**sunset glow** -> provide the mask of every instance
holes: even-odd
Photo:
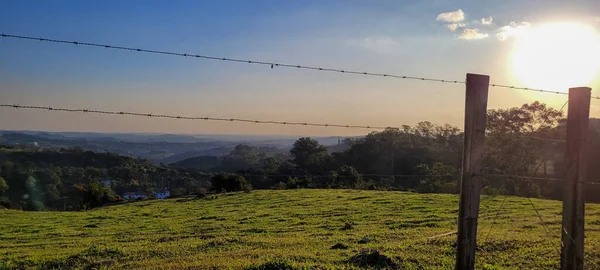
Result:
[[[520,32],[516,37],[513,51],[510,57],[511,72],[516,79],[527,87],[549,89],[560,91],[567,91],[569,87],[587,86],[598,76],[600,69],[600,35],[590,26],[584,24],[566,23],[552,23],[540,25]]]

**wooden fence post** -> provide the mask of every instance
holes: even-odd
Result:
[[[587,156],[590,103],[591,95],[591,88],[583,87],[569,89],[569,104],[567,120],[567,141],[566,160],[567,164],[566,181],[564,186],[563,203],[562,235],[561,244],[561,270],[568,270],[583,269],[584,231],[584,214],[585,204],[582,192],[583,184],[586,180]]]
[[[462,165],[462,176],[460,190],[460,198],[459,209],[456,269],[465,270],[474,269],[475,263],[476,237],[482,175],[481,174],[483,156],[487,107],[489,80],[489,76],[472,74],[467,74],[466,85],[465,115],[464,138],[464,145]]]

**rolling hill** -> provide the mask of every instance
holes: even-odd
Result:
[[[43,269],[102,267],[134,269],[225,269],[356,269],[363,268],[382,269],[453,269],[455,252],[454,246],[455,234],[445,234],[456,230],[458,197],[454,195],[422,194],[399,192],[341,190],[314,190],[302,189],[278,191],[268,190],[207,196],[203,198],[178,198],[140,202],[106,207],[84,212],[29,212],[2,210],[0,216],[0,269],[20,269],[29,267]],[[479,228],[477,262],[477,269],[557,269],[559,261],[559,240],[561,202],[555,201],[531,199],[541,216],[537,216],[527,198],[483,196]],[[586,269],[600,269],[600,205],[590,204],[586,210]]]

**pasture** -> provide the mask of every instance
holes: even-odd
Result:
[[[209,195],[203,199],[191,197],[144,201],[106,207],[84,212],[28,212],[0,209],[0,269],[91,269],[317,269],[452,269],[454,265],[454,250],[455,234],[440,235],[455,231],[457,226],[458,196],[446,194],[420,194],[404,192],[341,190],[259,190],[248,193]],[[536,214],[527,198],[482,196],[478,240],[477,269],[556,269],[559,261],[561,202],[537,199],[531,199],[541,216]],[[586,213],[586,269],[600,269],[600,206],[587,204]]]

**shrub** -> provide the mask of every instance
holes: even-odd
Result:
[[[210,178],[211,183],[211,187],[213,191],[218,192],[227,192],[242,191],[249,192],[252,188],[250,184],[246,180],[243,176],[237,175],[223,174],[219,174],[214,176]]]
[[[278,183],[273,185],[271,188],[272,189],[279,190],[283,190],[287,188],[287,185],[286,184],[282,182],[278,182]]]

